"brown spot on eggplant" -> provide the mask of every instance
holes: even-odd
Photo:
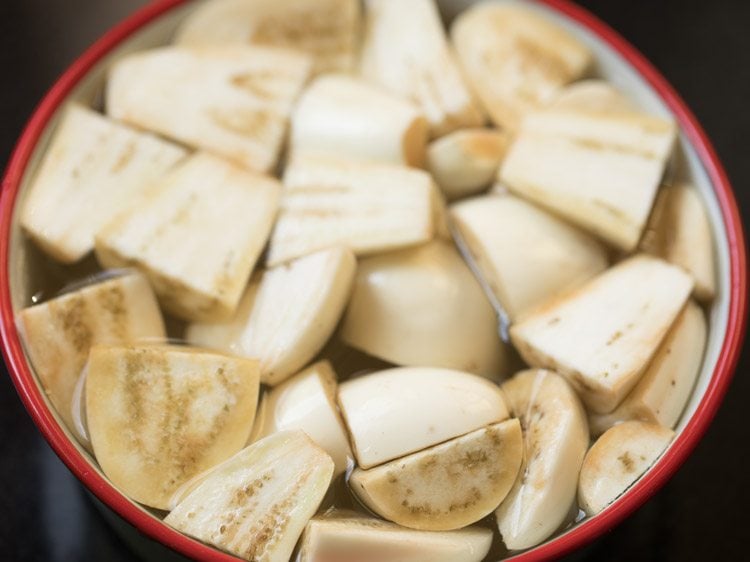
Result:
[[[59,325],[65,337],[79,354],[83,354],[87,353],[93,341],[93,335],[89,326],[88,319],[88,312],[86,300],[82,295],[72,295],[68,298],[57,302],[50,303],[50,310],[54,319],[56,324]]]
[[[627,451],[620,455],[617,460],[623,465],[626,472],[633,472],[635,469],[635,464],[629,453]]]
[[[623,332],[619,330],[618,330],[612,334],[607,342],[606,341],[606,346],[610,346],[616,342],[623,336]]]
[[[136,153],[136,140],[131,140],[126,145],[123,151],[122,151],[112,167],[111,173],[115,174],[126,168],[132,161]]]

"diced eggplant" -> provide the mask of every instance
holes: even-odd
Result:
[[[106,112],[114,118],[144,129],[150,130],[195,148],[219,154],[254,171],[272,172],[279,157],[293,106],[311,72],[311,58],[297,51],[257,46],[176,47],[172,46],[132,54],[119,59],[110,70],[106,96]]]
[[[99,262],[106,267],[136,266],[147,274],[163,306],[172,313],[186,320],[217,320],[229,317],[234,313],[246,284],[271,232],[281,193],[281,186],[274,178],[247,171],[221,158],[205,153],[197,153],[161,180],[141,203],[124,211],[96,237],[96,252]]]
[[[98,344],[122,344],[145,340],[163,340],[166,336],[164,322],[155,296],[146,278],[136,272],[129,272],[73,291],[43,303],[24,309],[19,315],[19,326],[27,352],[44,390],[66,426],[73,430],[74,420],[72,401],[77,384],[86,364],[92,346]]]
[[[219,349],[235,354],[260,360],[262,383],[272,385],[279,384],[308,364],[322,348],[333,332],[347,304],[355,274],[356,262],[353,254],[347,248],[338,247],[318,252],[266,271],[249,285],[233,318],[227,322],[215,323],[194,323],[187,328],[186,337],[193,344]]]
[[[348,345],[395,364],[407,366],[441,367],[466,371],[498,380],[504,376],[508,351],[499,337],[495,312],[478,282],[453,246],[443,241],[434,241],[422,246],[360,260],[351,299],[340,335]]]
[[[373,373],[347,381],[339,386],[339,403],[352,440],[352,445],[359,467],[367,469],[507,419],[508,413],[502,394],[496,385],[478,376],[454,370],[412,367],[390,369]]]
[[[96,458],[107,477],[127,495],[136,501],[158,509],[168,510],[173,494],[194,478],[224,461],[242,449],[248,438],[253,423],[259,390],[259,369],[256,361],[179,346],[139,346],[96,346],[91,351],[86,386],[86,409],[89,433]]]
[[[615,409],[639,380],[688,299],[692,288],[692,280],[684,271],[661,260],[644,255],[637,255],[622,262],[575,290],[534,310],[511,328],[511,338],[524,359],[532,366],[554,369],[566,376],[580,394],[589,409],[600,414],[608,413]]]
[[[22,207],[21,226],[40,248],[53,258],[66,264],[78,261],[94,249],[94,237],[127,206],[137,206],[143,201],[150,187],[186,156],[186,151],[180,147],[150,134],[137,131],[76,104],[67,107]]]

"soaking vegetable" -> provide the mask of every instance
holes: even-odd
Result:
[[[598,439],[586,455],[581,471],[578,495],[580,507],[589,515],[594,515],[602,510],[620,495],[644,472],[648,469],[663,452],[674,436],[674,431],[658,425],[637,421],[629,421],[611,428]]]
[[[103,106],[66,106],[19,204],[20,230],[39,250],[39,264],[25,265],[31,298],[17,316],[27,354],[54,412],[117,489],[177,531],[250,562],[490,562],[534,547],[607,508],[668,451],[702,369],[718,285],[709,211],[697,189],[683,180],[677,126],[670,116],[649,112],[614,85],[599,79],[587,36],[549,19],[543,6],[479,0],[460,13],[441,13],[435,0],[207,0],[179,11],[174,44],[114,55],[100,94]]]
[[[86,387],[86,413],[94,452],[105,474],[135,500],[158,509],[168,509],[172,495],[191,479],[230,457],[245,445],[253,422],[259,389],[259,375],[256,361],[201,351],[179,346],[95,346],[90,354]]]

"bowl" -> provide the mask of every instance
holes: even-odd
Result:
[[[729,180],[708,138],[689,109],[658,71],[621,36],[583,9],[565,0],[540,0],[528,6],[543,12],[582,40],[595,54],[598,75],[607,78],[644,108],[657,114],[674,116],[681,130],[677,151],[682,176],[694,184],[707,207],[714,238],[718,284],[717,295],[709,311],[710,332],[703,366],[695,389],[676,430],[678,434],[666,452],[641,479],[604,511],[537,547],[513,556],[511,560],[529,561],[555,558],[576,550],[615,526],[650,498],[675,473],[701,439],[714,416],[729,385],[742,346],[746,317],[747,273],[743,229]],[[145,7],[106,33],[65,72],[39,105],[18,142],[3,179],[0,208],[0,332],[3,354],[11,377],[22,400],[39,429],[61,459],[94,496],[142,534],[180,554],[199,560],[226,561],[237,559],[169,528],[150,512],[128,499],[107,480],[90,456],[64,428],[41,388],[22,346],[15,321],[16,313],[31,302],[33,294],[40,287],[37,281],[57,274],[22,235],[15,210],[19,208],[65,103],[73,99],[96,106],[100,104],[104,75],[109,63],[127,53],[165,43],[181,20],[200,3],[186,0],[160,0]],[[438,0],[445,17],[449,19],[471,4],[472,0]]]

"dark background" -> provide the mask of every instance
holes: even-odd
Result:
[[[706,128],[728,170],[745,217],[750,213],[750,110],[750,1],[622,0],[587,0],[582,3],[629,39],[659,68],[680,92]],[[748,358],[745,352],[723,407],[701,444],[672,481],[630,519],[578,555],[574,560],[749,560],[750,533],[747,512],[750,507],[750,406],[750,383],[746,376]],[[123,561],[136,559],[102,520],[81,487],[45,443],[22,406],[5,372],[0,373],[0,560]],[[0,0],[0,167],[7,161],[13,144],[38,101],[65,67],[107,28],[147,0]]]

